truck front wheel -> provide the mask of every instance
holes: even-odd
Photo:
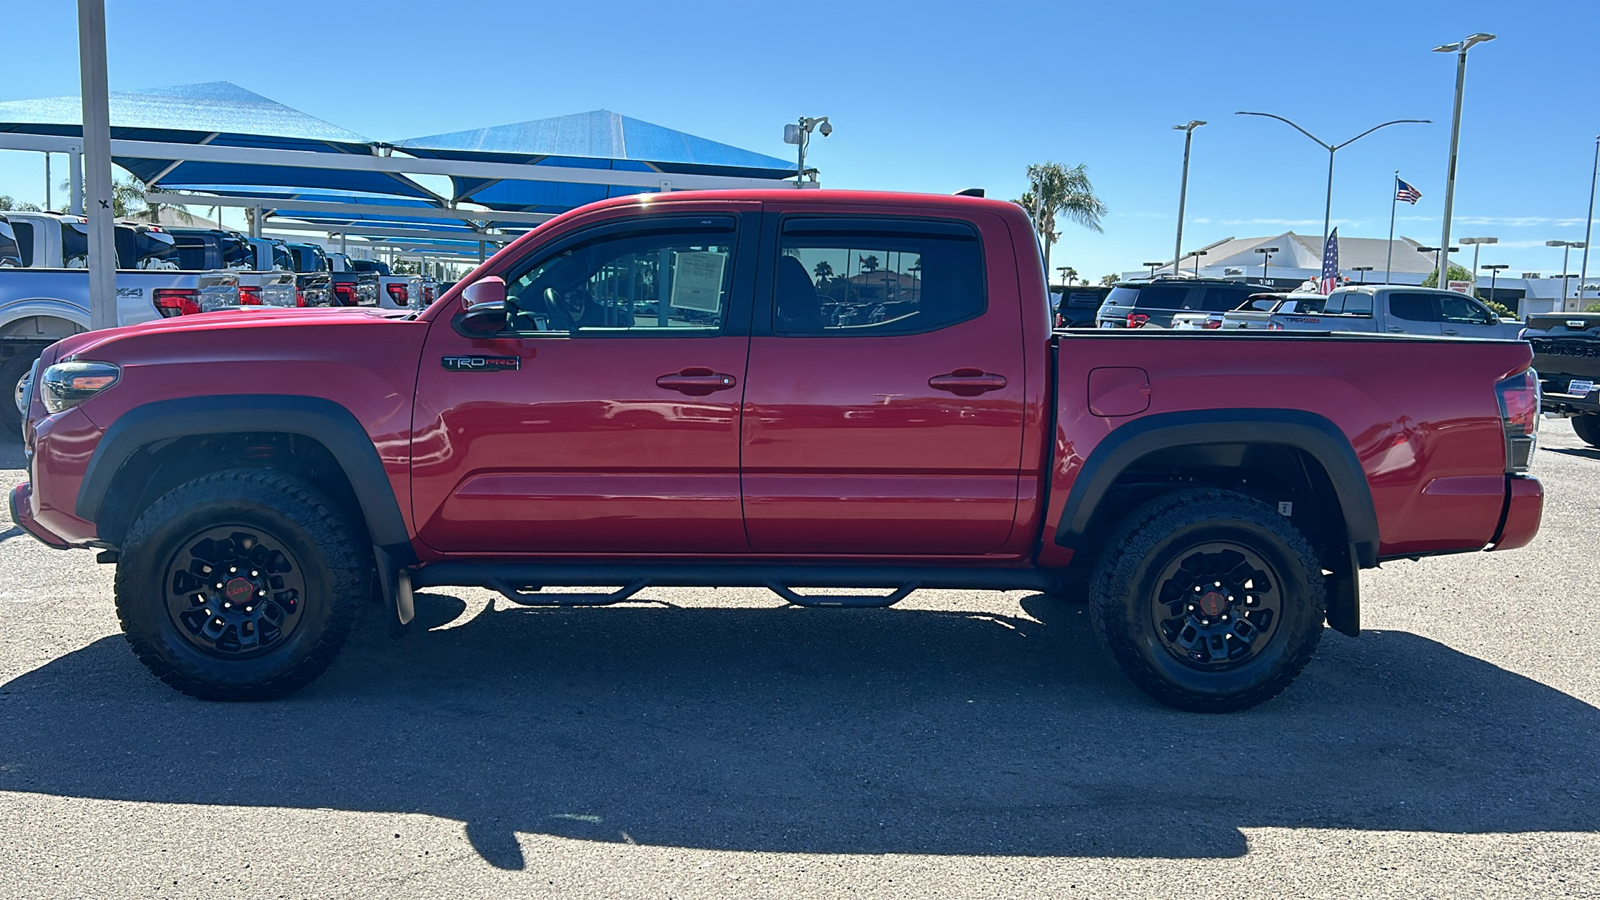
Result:
[[[296,478],[267,469],[235,469],[208,474],[177,486],[146,509],[132,525],[121,549],[115,581],[116,604],[123,629],[138,658],[163,681],[186,694],[211,700],[261,700],[282,697],[308,684],[326,669],[340,648],[361,602],[372,595],[372,561],[349,518],[314,487]]]
[[[1224,712],[1246,709],[1281,693],[1305,667],[1321,637],[1326,608],[1326,591],[1318,557],[1304,536],[1283,516],[1249,496],[1225,490],[1205,489],[1168,493],[1137,508],[1115,528],[1093,576],[1090,613],[1097,635],[1112,657],[1137,686],[1164,704],[1189,711]]]
[[[1579,438],[1591,446],[1600,447],[1600,414],[1592,413],[1587,413],[1576,416],[1571,420],[1575,432]]]
[[[10,434],[20,436],[22,432],[23,416],[17,404],[19,389],[22,381],[29,371],[33,363],[38,357],[38,351],[18,353],[4,360],[0,365],[0,397],[4,398],[0,405],[0,427]]]

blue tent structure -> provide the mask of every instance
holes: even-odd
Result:
[[[373,141],[228,82],[212,82],[110,93],[111,138],[115,139],[368,155],[375,153]],[[191,189],[201,186],[263,186],[369,192],[404,197],[432,199],[434,195],[410,179],[398,174],[206,162],[114,157],[114,161],[152,188]],[[0,132],[70,136],[81,136],[81,99],[75,96],[0,102]]]
[[[397,141],[392,146],[410,155],[426,158],[662,173],[667,182],[672,174],[720,175],[777,180],[796,176],[796,164],[605,110],[596,111]],[[452,176],[455,202],[470,201],[499,211],[560,212],[597,200],[651,190],[646,188],[558,182],[514,181]]]

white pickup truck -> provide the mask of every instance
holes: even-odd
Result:
[[[0,217],[8,223],[21,266],[0,266],[0,397],[11,398],[41,351],[55,341],[90,329],[87,223],[84,217],[46,212],[9,212]],[[119,224],[115,227],[117,322],[120,326],[240,304],[238,276],[234,273],[181,271],[174,257],[173,238],[155,227]],[[13,403],[0,402],[0,426],[20,434],[20,415]]]
[[[1320,312],[1274,313],[1266,317],[1266,330],[1283,330],[1386,333],[1472,337],[1511,340],[1520,339],[1525,328],[1521,322],[1502,320],[1474,298],[1454,291],[1402,285],[1355,285],[1338,289],[1328,295]]]

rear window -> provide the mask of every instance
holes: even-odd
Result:
[[[18,246],[23,267],[29,267],[33,265],[34,229],[32,223],[19,221],[12,223]]]
[[[205,271],[210,268],[207,264],[207,247],[203,238],[197,235],[175,235],[176,257],[178,268],[185,271]]]
[[[1122,306],[1132,306],[1136,308],[1183,309],[1191,287],[1184,284],[1156,283],[1157,284],[1119,286],[1115,287],[1107,298],[1107,302]]]
[[[1068,290],[1064,296],[1065,305],[1070,308],[1097,308],[1102,302],[1107,293],[1103,290],[1084,291]]]

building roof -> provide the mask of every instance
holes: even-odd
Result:
[[[1261,267],[1263,255],[1254,251],[1264,247],[1277,247],[1279,251],[1271,255],[1268,269],[1321,270],[1320,235],[1305,236],[1289,231],[1274,237],[1248,238],[1228,238],[1206,248],[1206,255],[1200,258],[1202,272],[1215,269]],[[1387,239],[1340,237],[1338,241],[1340,269],[1347,272],[1358,266],[1372,266],[1375,272],[1384,271],[1389,259],[1390,243]],[[1419,242],[1407,237],[1399,237],[1393,243],[1392,272],[1427,275],[1434,267],[1434,254],[1418,252]]]

